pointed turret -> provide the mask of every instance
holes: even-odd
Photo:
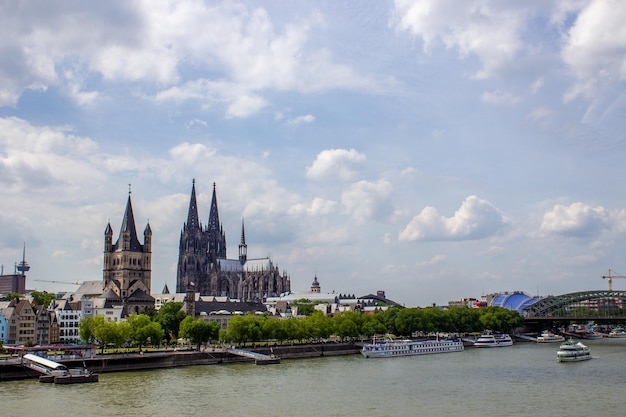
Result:
[[[105,234],[105,252],[108,252],[112,250],[112,246],[113,230],[109,221],[106,226],[104,234]]]
[[[245,235],[244,221],[242,217],[241,241],[240,239],[239,250],[239,259],[241,264],[243,265],[246,263],[247,259],[247,246],[245,236]]]
[[[195,179],[193,179],[192,184],[192,188],[190,200],[187,220],[186,227],[196,229],[200,227],[196,197],[195,184]]]

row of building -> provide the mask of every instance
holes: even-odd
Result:
[[[98,281],[90,281],[81,285],[77,291],[64,294],[58,299],[53,300],[49,306],[36,305],[31,297],[8,300],[0,300],[0,339],[6,345],[22,345],[77,344],[82,343],[79,333],[79,326],[82,318],[100,315],[116,323],[125,319],[123,306],[112,304],[93,293],[99,288]],[[371,313],[378,309],[385,309],[397,303],[388,299],[382,291],[361,297],[348,294],[322,293],[316,276],[309,292],[284,294],[277,297],[268,297],[262,302],[243,301],[226,297],[204,296],[192,290],[182,293],[170,293],[166,285],[161,294],[154,294],[156,311],[167,302],[183,302],[183,311],[196,319],[219,322],[221,329],[226,329],[229,321],[234,316],[248,314],[267,314],[280,318],[298,317],[299,313],[297,305],[304,299],[313,304],[315,309],[326,315],[331,315],[345,311],[359,311],[365,313]]]
[[[248,313],[269,314],[285,317],[298,314],[296,308],[292,308],[295,300],[308,299],[327,315],[346,310],[366,310],[395,304],[380,292],[361,297],[343,294],[323,294],[316,276],[309,292],[298,294],[292,293],[290,275],[285,271],[281,271],[271,258],[249,258],[243,219],[242,218],[238,258],[228,258],[226,248],[226,235],[219,217],[215,182],[214,183],[208,222],[204,227],[199,218],[195,183],[193,179],[187,218],[181,230],[175,293],[170,294],[167,284],[160,294],[152,294],[152,230],[149,222],[145,227],[142,240],[136,229],[130,190],[122,220],[120,231],[116,241],[110,221],[105,227],[104,238],[103,275],[101,280],[85,281],[73,292],[60,295],[48,306],[36,306],[26,299],[0,301],[0,339],[9,344],[79,343],[78,327],[81,318],[102,315],[113,321],[124,320],[129,314],[157,310],[165,302],[181,300],[187,313],[197,318],[219,321],[224,329],[231,316]],[[26,293],[26,271],[30,269],[23,254],[22,262],[16,265],[15,275],[0,274],[0,293]]]

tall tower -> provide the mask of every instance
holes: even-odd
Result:
[[[226,241],[225,234],[219,220],[219,216],[216,193],[216,184],[213,182],[213,191],[209,218],[207,227],[208,249],[209,257],[211,262],[215,264],[218,259],[226,259]]]
[[[152,231],[148,223],[144,231],[144,244],[140,243],[137,234],[131,199],[130,189],[120,231],[117,242],[113,245],[113,231],[109,221],[105,230],[103,277],[103,284],[105,291],[111,289],[124,304],[131,297],[139,294],[143,297],[151,295],[151,247]]]
[[[187,221],[182,228],[179,243],[179,254],[177,272],[177,281],[176,293],[184,293],[192,287],[199,286],[202,282],[206,281],[209,261],[208,256],[208,241],[199,221],[195,185],[195,178],[192,183],[192,187]]]
[[[24,242],[23,251],[23,257],[21,262],[16,266],[16,270],[20,272],[21,272],[22,277],[26,275],[24,274],[30,270],[30,265],[26,262],[25,257],[25,244]]]

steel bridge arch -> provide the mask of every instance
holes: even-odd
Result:
[[[626,291],[593,290],[589,291],[586,291],[564,294],[556,296],[549,296],[523,309],[526,316],[543,317],[551,316],[562,308],[575,303],[583,301],[605,298],[615,298],[626,299]]]

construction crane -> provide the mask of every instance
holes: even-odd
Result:
[[[626,278],[626,276],[620,275],[612,275],[611,273],[611,269],[608,270],[608,275],[606,276],[602,276],[603,279],[608,279],[608,289],[609,291],[613,291],[612,288],[612,279],[615,278]]]
[[[51,280],[46,280],[45,280],[38,279],[33,281],[37,281],[42,282],[57,283],[73,285],[82,285],[82,282],[77,281],[69,281]]]

